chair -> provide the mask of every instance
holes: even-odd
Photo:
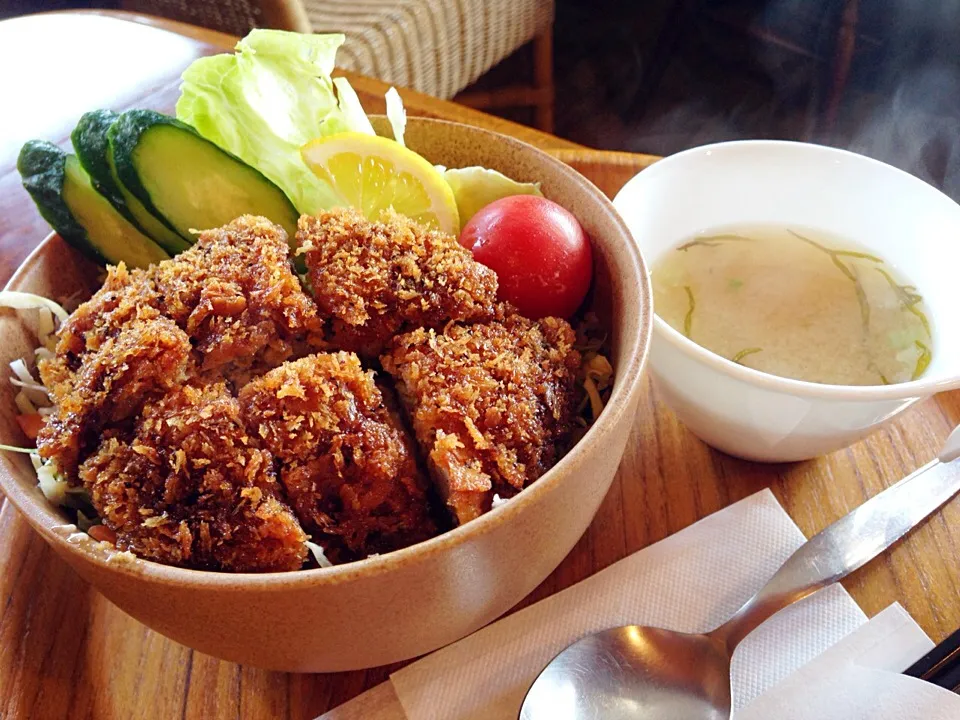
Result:
[[[305,32],[343,32],[347,38],[339,53],[337,66],[448,100],[478,79],[481,75],[521,47],[533,43],[533,82],[483,92],[465,93],[456,100],[474,107],[534,106],[536,124],[541,130],[553,130],[552,31],[554,0],[122,0],[123,9],[165,17],[242,36],[255,27],[269,27]]]

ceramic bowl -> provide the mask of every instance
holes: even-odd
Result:
[[[960,383],[960,325],[954,317],[960,305],[960,285],[954,275],[960,264],[960,206],[935,188],[896,168],[847,151],[801,143],[770,141],[740,141],[700,147],[666,158],[633,178],[620,192],[613,203],[626,221],[650,266],[681,242],[701,232],[737,223],[763,223],[819,229],[853,240],[887,260],[915,284],[924,296],[933,325],[933,361],[918,381],[886,386],[841,386],[810,383],[773,376],[734,363],[702,348],[656,316],[650,361],[651,374],[664,399],[691,430],[709,444],[728,453],[757,461],[796,461],[840,449],[865,436],[919,400]]]
[[[379,666],[426,653],[470,633],[504,613],[537,586],[558,565],[587,528],[612,481],[634,420],[652,323],[651,292],[641,256],[622,220],[599,190],[572,169],[534,147],[491,132],[447,122],[410,119],[406,135],[407,144],[433,162],[452,167],[484,165],[520,180],[541,182],[543,193],[574,213],[593,240],[595,267],[593,305],[610,330],[616,379],[608,406],[580,443],[550,471],[515,498],[478,519],[441,536],[400,551],[332,568],[268,574],[225,574],[177,569],[104,551],[66,524],[66,517],[43,499],[27,457],[0,453],[0,485],[5,495],[64,560],[121,609],[167,637],[219,658],[274,670],[328,672]],[[25,262],[7,287],[56,298],[89,289],[97,271],[55,236],[49,237]],[[31,355],[37,341],[27,314],[0,311],[0,363]],[[25,443],[16,425],[12,387],[0,382],[0,442]]]

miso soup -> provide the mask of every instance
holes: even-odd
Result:
[[[735,362],[771,374],[812,382],[847,385],[878,385],[904,382],[919,378],[930,364],[933,350],[931,322],[920,292],[885,260],[848,241],[809,229],[755,225],[725,228],[696,235],[661,257],[652,271],[655,310],[663,320],[701,346]]]

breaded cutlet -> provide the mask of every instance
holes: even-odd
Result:
[[[392,211],[386,211],[379,222],[368,221],[358,210],[338,208],[315,217],[301,216],[297,236],[298,253],[305,256],[314,295],[321,315],[329,319],[328,331],[333,346],[369,357],[378,356],[395,335],[420,327],[440,328],[451,320],[469,322],[487,319],[493,316],[497,290],[496,272],[475,261],[469,251],[461,246],[454,237],[428,230]]]
[[[317,354],[286,363],[247,384],[238,394],[249,432],[281,462],[281,481],[300,522],[335,562],[386,552],[429,538],[438,532],[429,512],[428,483],[417,466],[413,444],[395,416],[390,413],[370,371],[364,371],[356,354],[340,352]]]
[[[55,410],[42,427],[37,439],[38,453],[53,462],[66,479],[74,485],[77,481],[77,467],[81,461],[100,444],[103,433],[136,416],[144,404],[183,382],[195,372],[189,338],[174,322],[145,306],[115,330],[115,334],[104,338],[96,349],[87,352],[79,368],[68,382],[60,383]]]
[[[117,532],[117,548],[160,563],[197,569],[242,572],[289,571],[299,569],[307,555],[306,536],[290,508],[283,501],[271,454],[256,447],[247,436],[237,401],[221,382],[205,386],[188,385],[175,389],[157,401],[147,403],[131,437],[110,437],[83,463],[80,474],[103,524]]]
[[[151,313],[160,316],[159,301],[151,277],[152,268],[130,270],[123,264],[107,267],[107,276],[101,288],[88,300],[74,310],[58,331],[54,358],[40,361],[38,369],[45,386],[50,390],[55,401],[59,401],[71,392],[75,375],[86,357],[97,352],[105,342],[138,316]]]
[[[217,370],[242,376],[244,371],[268,369],[286,360],[319,328],[315,303],[304,291],[290,264],[288,239],[285,230],[264,218],[249,215],[240,217],[223,227],[203,231],[194,247],[153,267],[153,280],[163,303],[163,311],[191,336],[202,373]]]
[[[441,332],[421,328],[396,338],[380,362],[393,377],[399,394],[412,419],[412,425],[434,481],[459,525],[475,518],[490,509],[494,493],[508,498],[542,475],[558,458],[558,447],[570,432],[573,418],[574,385],[581,357],[573,348],[575,333],[566,321],[552,317],[533,322],[502,307],[498,321],[471,325],[451,324]]]
[[[40,363],[41,377],[57,399],[69,392],[74,377],[88,353],[94,352],[131,319],[148,308],[173,320],[190,338],[198,371],[210,375],[218,373],[242,382],[252,373],[275,366],[303,348],[320,328],[313,300],[305,293],[290,265],[286,232],[262,217],[243,216],[223,227],[202,232],[194,246],[173,258],[145,269],[128,270],[123,264],[109,268],[105,284],[65,322],[59,332],[55,358]]]

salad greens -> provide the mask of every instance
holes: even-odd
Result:
[[[356,94],[331,80],[336,52],[345,37],[340,34],[317,35],[255,29],[238,43],[234,54],[222,54],[196,60],[184,71],[180,97],[176,107],[177,118],[195,128],[200,134],[259,170],[282,189],[301,213],[315,213],[333,206],[337,199],[336,193],[305,166],[300,156],[300,146],[322,135],[342,130],[365,130],[350,124],[358,122]]]
[[[386,107],[386,115],[391,125],[395,140],[401,145],[405,146],[404,138],[406,125],[406,113],[399,94],[395,88],[391,87],[385,95]]]
[[[334,207],[341,202],[338,194],[304,164],[299,149],[311,140],[344,132],[375,133],[357,95],[345,78],[331,78],[336,54],[345,37],[340,34],[311,35],[282,31],[257,29],[238,43],[234,53],[198,59],[184,72],[180,98],[176,108],[178,119],[194,127],[200,134],[251,165],[284,190],[299,212],[311,214]],[[480,167],[446,170],[438,166],[456,196],[462,226],[481,207],[505,196],[520,194],[541,195],[537,184],[516,182],[498,172]],[[386,114],[396,141],[404,146],[406,115],[399,93],[392,87],[386,94]]]
[[[457,169],[445,169],[444,177],[453,191],[457,204],[461,230],[477,211],[495,201],[508,196],[521,195],[534,195],[542,197],[538,183],[519,183],[495,170],[479,167],[469,167]]]

